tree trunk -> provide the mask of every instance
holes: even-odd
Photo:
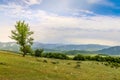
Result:
[[[25,44],[23,47],[23,57],[25,57],[26,53]]]
[[[25,54],[27,53],[23,53],[23,57],[25,57]]]

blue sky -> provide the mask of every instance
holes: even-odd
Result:
[[[120,45],[120,40],[119,36],[120,32],[120,1],[118,0],[0,0],[0,21],[1,19],[0,28],[0,33],[1,31],[0,37],[0,41],[2,42],[6,42],[13,41],[7,36],[10,36],[10,31],[15,28],[14,27],[16,21],[21,20],[25,20],[27,24],[28,22],[30,27],[34,32],[35,33],[33,36],[35,40],[44,43],[52,43],[79,44],[93,44],[112,45]]]

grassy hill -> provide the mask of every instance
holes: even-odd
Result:
[[[29,56],[26,56],[25,58],[18,54],[15,54],[11,52],[0,51],[0,80],[120,80],[120,68],[116,69],[108,66],[103,65],[103,63],[102,62],[88,61],[82,61],[64,60],[53,59],[43,58],[37,58]]]

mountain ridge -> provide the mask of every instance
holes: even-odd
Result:
[[[52,50],[50,51],[54,50],[61,51],[76,50],[82,50],[91,51],[95,51],[110,47],[110,46],[95,44],[78,44],[80,45],[76,44],[49,44],[51,43],[47,44],[38,42],[34,42],[34,43],[32,47],[33,49],[37,49],[42,48],[48,50]],[[19,51],[19,46],[14,42],[5,42],[7,43],[3,42],[5,43],[0,42],[0,49],[6,50]]]
[[[112,47],[107,48],[100,50],[99,50],[96,52],[107,54],[116,55],[120,55],[120,46],[114,46]]]

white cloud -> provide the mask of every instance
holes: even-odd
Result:
[[[73,17],[67,17],[61,16],[47,15],[47,13],[45,17],[45,15],[40,18],[40,23],[38,24],[37,25],[35,32],[37,32],[36,35],[39,35],[38,40],[40,40],[42,42],[47,42],[64,43],[62,42],[69,43],[80,43],[78,44],[87,43],[91,43],[99,44],[118,45],[120,44],[119,42],[120,26],[119,21],[120,23],[120,18],[118,17],[101,16],[87,17],[81,17],[77,18]],[[40,14],[38,18],[41,17]],[[34,23],[33,25],[35,25]],[[79,38],[81,39],[78,39]]]
[[[70,14],[71,12],[73,16],[81,16],[79,15],[83,16],[94,15],[96,15],[94,12],[86,9],[67,9]]]
[[[119,42],[107,40],[104,40],[100,39],[102,40],[98,39],[84,39],[78,38],[72,38],[74,39],[69,39],[65,40],[69,42],[70,40],[70,43],[76,44],[81,44],[79,43],[84,44],[91,44],[96,43],[94,44],[99,44],[104,45],[102,44],[106,45],[110,45],[110,46],[114,45],[118,45],[118,42],[120,44]]]
[[[0,11],[7,16],[9,16],[10,15],[10,17],[18,17],[18,14],[22,15],[21,14],[26,12],[22,6],[18,5],[17,5],[14,3],[10,3],[7,5],[0,5],[1,10]],[[8,14],[9,14],[9,15],[8,15]]]
[[[106,2],[109,3],[108,0],[86,0],[88,3],[93,4],[99,4],[106,3]],[[101,2],[102,2],[103,3],[101,3]]]
[[[113,7],[115,5],[113,3],[108,0],[85,0],[90,4],[99,4],[109,6]]]
[[[41,19],[37,19],[41,21],[40,25],[46,26],[54,28],[64,27],[67,28],[78,28],[82,29],[80,28],[85,29],[99,30],[103,31],[112,30],[120,30],[120,29],[119,25],[120,27],[119,21],[120,23],[120,18],[118,17],[101,16],[97,15],[99,16],[85,17],[72,17],[58,16],[50,15],[47,14],[43,15],[37,15],[39,16],[35,15],[39,18]]]
[[[80,12],[83,12],[89,14],[96,14],[94,12],[87,10],[80,10]]]
[[[10,36],[10,30],[13,29],[14,25],[16,20],[23,19],[28,20],[26,21],[30,24],[31,30],[32,30],[36,33],[34,35],[35,41],[45,42],[48,43],[76,43],[83,44],[81,43],[91,44],[93,43],[98,44],[119,45],[120,45],[119,41],[120,27],[120,23],[119,25],[120,19],[120,17],[104,16],[97,15],[93,12],[88,10],[80,9],[82,10],[73,10],[77,13],[78,12],[80,13],[76,15],[82,15],[80,16],[82,17],[65,16],[61,16],[57,14],[50,13],[42,10],[34,10],[30,9],[27,7],[23,7],[20,5],[16,5],[15,3],[11,3],[7,5],[0,5],[0,11],[4,13],[0,13],[0,15],[2,14],[6,15],[2,17],[7,17],[4,21],[7,20],[8,22],[7,18],[12,21],[10,24],[11,25],[3,25],[6,23],[0,23],[3,27],[0,28],[0,32],[3,33],[7,33],[5,34],[0,35],[0,40],[3,41],[11,41],[8,37],[9,34]],[[84,15],[85,14],[95,14],[96,16],[81,16]],[[37,4],[37,3],[33,1],[33,3],[31,0],[31,3]],[[0,18],[1,20],[3,19],[1,18]],[[1,17],[3,16],[0,16]]]
[[[20,10],[24,8],[23,7],[19,5],[17,5],[14,3],[8,3],[8,5],[1,4],[0,7],[2,11],[5,10],[6,12],[6,9],[16,9]]]
[[[41,0],[22,0],[23,2],[29,5],[32,5],[39,4],[43,1]]]

